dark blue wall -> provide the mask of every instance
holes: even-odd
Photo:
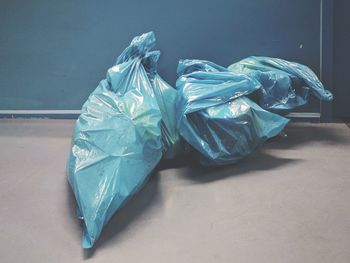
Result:
[[[150,1],[140,0],[108,1],[40,0],[0,0],[0,109],[79,109],[90,93],[104,77],[106,71],[114,62],[117,56],[135,35],[151,30],[155,32],[158,40],[157,46],[162,52],[159,66],[161,75],[173,85],[176,79],[175,72],[178,60],[182,58],[199,58],[211,60],[225,66],[249,55],[260,55],[275,56],[307,64],[319,74],[320,54],[320,0],[215,0],[156,0]],[[318,111],[317,103],[307,110]]]
[[[334,56],[333,79],[335,94],[335,100],[333,104],[334,112],[336,117],[350,118],[350,69],[349,65],[350,59],[350,14],[349,16],[350,8],[350,0],[335,0],[334,3]]]

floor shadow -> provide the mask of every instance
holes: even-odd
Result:
[[[301,125],[290,125],[286,130],[287,137],[278,136],[266,143],[259,149],[249,156],[238,163],[233,165],[210,167],[203,167],[198,164],[197,158],[192,152],[174,160],[164,160],[158,165],[143,189],[130,199],[125,206],[118,211],[104,228],[99,239],[93,248],[88,250],[83,250],[84,259],[90,259],[96,250],[109,244],[117,242],[122,232],[127,230],[145,211],[163,201],[159,187],[159,171],[167,169],[180,168],[175,172],[181,177],[196,183],[208,183],[226,178],[230,176],[235,176],[248,175],[254,171],[265,171],[303,161],[302,159],[279,158],[266,152],[269,149],[287,149],[299,146],[305,144],[320,141],[335,145],[344,143],[344,137],[335,130],[328,126],[310,125],[305,126]],[[76,217],[75,206],[75,197],[70,189],[68,199],[70,213]],[[79,220],[75,220],[75,224],[82,225]]]
[[[82,249],[83,257],[86,261],[94,256],[95,251],[109,244],[117,242],[122,232],[127,230],[142,214],[153,206],[157,206],[162,200],[161,193],[159,187],[159,171],[164,169],[175,168],[182,168],[177,170],[179,176],[198,183],[207,183],[213,181],[222,179],[229,176],[235,176],[247,174],[253,170],[266,170],[270,169],[293,162],[300,161],[300,160],[278,158],[262,152],[259,150],[236,165],[213,167],[203,167],[198,164],[192,164],[191,155],[187,155],[181,158],[176,159],[175,162],[167,161],[160,164],[142,189],[134,196],[114,215],[110,221],[104,228],[98,240],[93,248],[89,249]],[[68,204],[70,213],[72,218],[76,218],[76,204],[74,195],[71,189],[68,189]],[[82,229],[83,225],[81,220],[76,219],[74,222],[81,229],[80,236],[82,233]],[[70,188],[68,183],[66,186]]]
[[[350,127],[350,118],[345,118],[343,121],[347,126],[349,129]]]
[[[159,189],[159,175],[157,171],[151,174],[149,181],[145,183],[144,187],[137,193],[119,210],[115,213],[111,219],[104,228],[99,238],[92,249],[83,249],[83,256],[85,260],[89,259],[93,256],[95,251],[103,247],[112,242],[117,242],[120,235],[123,231],[127,231],[128,228],[147,210],[161,202],[161,195]]]
[[[292,163],[304,161],[300,159],[279,158],[264,152],[262,150],[258,150],[252,154],[241,161],[235,164],[223,166],[208,167],[204,167],[197,164],[190,165],[184,169],[179,170],[179,175],[184,178],[191,181],[199,183],[208,183],[214,181],[220,180],[232,176],[236,176],[247,175],[253,171],[261,171],[273,169],[282,166]]]
[[[182,168],[188,166],[190,163],[194,161],[191,157],[193,153],[188,153],[186,154],[178,157],[174,159],[166,160],[161,160],[161,161],[157,166],[155,169],[157,171],[168,170],[166,169]]]
[[[315,142],[319,142],[326,143],[330,145],[336,145],[343,144],[345,140],[349,140],[349,137],[343,136],[340,134],[338,129],[331,128],[330,126],[320,125],[311,125],[296,124],[287,126],[285,132],[286,136],[277,136],[269,140],[264,144],[263,149],[286,149],[295,148],[301,145],[308,144]]]

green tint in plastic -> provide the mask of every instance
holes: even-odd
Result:
[[[230,71],[241,74],[246,74],[255,79],[261,83],[261,89],[258,90],[259,104],[261,107],[267,110],[277,112],[288,112],[293,109],[307,103],[309,93],[310,93],[319,99],[325,101],[330,101],[333,99],[333,95],[327,90],[324,87],[313,71],[305,65],[276,58],[264,57],[256,57],[252,56],[235,63],[228,67]]]
[[[98,238],[104,226],[118,209],[134,194],[141,188],[151,172],[161,159],[163,153],[168,152],[179,138],[175,130],[174,109],[176,91],[160,78],[156,71],[156,65],[159,55],[159,51],[150,51],[155,43],[155,37],[152,31],[133,39],[129,47],[118,57],[116,65],[108,70],[106,79],[101,81],[97,88],[90,96],[83,106],[81,115],[77,121],[72,142],[72,148],[68,164],[68,178],[75,195],[78,206],[78,214],[84,220],[83,248],[91,248]],[[164,102],[166,96],[168,103]]]
[[[180,60],[178,67],[178,71],[179,77],[176,84],[179,94],[177,103],[178,109],[177,115],[178,127],[181,136],[201,154],[203,165],[223,165],[237,162],[251,153],[266,140],[279,134],[288,122],[288,120],[276,114],[266,111],[245,96],[261,88],[260,83],[256,80],[245,74],[238,74],[231,72],[224,68],[209,61],[197,60]]]

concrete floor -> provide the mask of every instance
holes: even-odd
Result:
[[[66,180],[65,165],[70,145],[70,139],[74,122],[67,120],[0,120],[0,262],[80,262],[87,259],[91,262],[168,262],[189,262],[193,263],[216,262],[309,262],[350,262],[350,129],[344,124],[291,124],[287,130],[288,138],[280,137],[269,142],[260,150],[239,164],[218,169],[204,169],[179,163],[174,167],[165,168],[155,173],[142,191],[136,196],[113,218],[103,233],[94,250],[87,252],[81,248],[81,224],[75,217],[75,202]]]

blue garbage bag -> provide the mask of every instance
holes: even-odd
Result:
[[[172,159],[182,152],[182,150],[179,133],[176,127],[176,108],[175,110],[176,103],[177,91],[166,82],[162,78],[157,72],[157,63],[160,53],[159,51],[152,52],[152,56],[148,56],[143,59],[143,64],[146,70],[161,113],[162,117],[161,123],[160,125],[162,134],[163,152],[163,159]]]
[[[177,72],[179,77],[176,84],[178,90],[177,111],[177,119],[179,132],[184,139],[200,153],[202,165],[223,165],[237,162],[248,155],[266,140],[279,134],[288,122],[288,120],[276,114],[266,111],[250,100],[247,96],[262,87],[258,81],[246,74],[234,73],[212,62],[201,60],[185,60],[179,62]]]
[[[155,43],[155,37],[152,31],[132,39],[130,46],[126,48],[118,58],[116,64],[108,70],[106,79],[102,80],[96,89],[89,97],[82,108],[82,112],[76,123],[72,141],[72,148],[68,163],[68,179],[76,198],[78,207],[78,213],[84,221],[83,240],[83,248],[90,248],[98,238],[104,226],[115,212],[134,194],[141,188],[151,172],[161,159],[162,155],[169,151],[177,140],[178,136],[175,131],[176,124],[173,115],[174,109],[169,104],[175,105],[176,91],[165,82],[156,72],[156,66],[160,51],[151,51]],[[169,103],[164,102],[168,99]]]
[[[324,87],[313,71],[306,66],[298,63],[292,62],[277,58],[263,57],[258,57],[252,56],[235,63],[228,67],[229,70],[236,73],[247,74],[261,83],[261,89],[258,90],[258,104],[263,108],[270,111],[282,113],[286,113],[295,108],[303,105],[307,103],[310,93],[319,99],[325,101],[330,101],[333,99],[333,95],[327,90]]]

